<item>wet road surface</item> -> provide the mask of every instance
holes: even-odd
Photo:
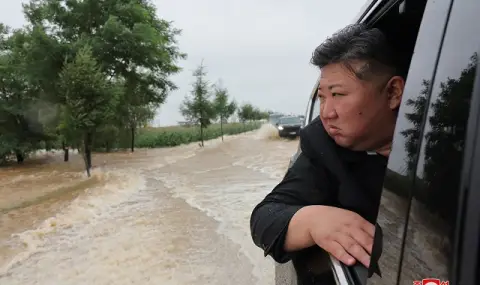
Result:
[[[260,249],[254,246],[249,233],[249,216],[253,208],[283,176],[290,157],[296,150],[299,141],[272,139],[268,127],[258,131],[227,137],[223,143],[219,140],[208,141],[204,149],[195,144],[163,149],[139,150],[132,154],[127,152],[93,155],[94,170],[90,179],[85,177],[80,156],[71,154],[71,162],[63,163],[61,154],[40,155],[28,161],[23,167],[14,166],[0,169],[0,284],[73,284],[160,284],[164,285],[203,284],[273,284],[274,274],[273,259],[264,257]]]

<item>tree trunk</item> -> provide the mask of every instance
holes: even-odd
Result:
[[[223,128],[223,118],[220,119],[221,123],[221,131],[222,143],[224,141]]]
[[[66,145],[65,141],[62,141],[62,148],[64,152],[64,162],[68,162],[69,160],[69,150],[67,146]]]
[[[84,158],[87,174],[88,177],[90,177],[90,170],[92,166],[91,153],[92,134],[89,132],[88,131],[85,135],[84,144]]]
[[[18,165],[19,164],[20,164],[24,162],[24,156],[22,152],[21,154],[21,152],[17,150],[15,153]]]
[[[134,148],[135,136],[135,127],[131,127],[131,152],[134,152]]]
[[[87,134],[87,141],[86,156],[88,164],[88,167],[91,168],[92,166],[91,150],[92,142],[92,136],[89,132],[89,134]]]
[[[107,140],[105,148],[107,153],[109,153],[111,149],[110,146],[110,144]]]
[[[204,147],[203,132],[203,127],[201,124],[200,128],[201,126],[201,147]]]

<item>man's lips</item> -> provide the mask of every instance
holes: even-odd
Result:
[[[335,135],[339,134],[340,130],[340,129],[334,126],[329,125],[327,128],[329,134],[331,135]]]

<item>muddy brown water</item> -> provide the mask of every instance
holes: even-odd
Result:
[[[80,156],[73,153],[70,162],[64,164],[62,153],[39,154],[22,165],[0,168],[0,284],[152,284],[172,285],[195,284],[273,284],[274,270],[272,258],[264,257],[262,251],[253,245],[249,230],[249,216],[253,208],[283,176],[290,157],[296,150],[299,141],[275,139],[271,129],[265,126],[258,131],[226,137],[224,142],[218,139],[207,142],[204,149],[195,144],[163,149],[139,150],[133,153],[124,152],[94,155],[92,177],[87,180]]]

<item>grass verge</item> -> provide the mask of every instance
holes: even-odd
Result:
[[[169,147],[201,141],[200,132],[200,128],[197,126],[173,126],[169,127],[163,127],[153,128],[151,127],[140,129],[135,142],[135,148],[146,148]],[[250,123],[229,123],[223,125],[223,131],[224,135],[231,135],[238,134],[258,129],[261,125],[260,121]],[[204,141],[221,137],[221,131],[220,124],[214,124],[203,130]]]

